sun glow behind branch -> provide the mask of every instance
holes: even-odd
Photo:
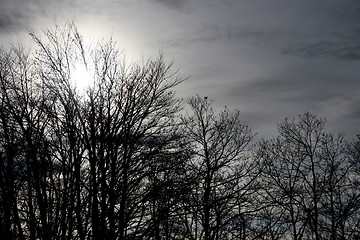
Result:
[[[83,92],[89,87],[91,82],[92,82],[93,75],[90,67],[85,65],[86,64],[82,61],[76,61],[73,66],[70,77],[73,85],[79,92]]]

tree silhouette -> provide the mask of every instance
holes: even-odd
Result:
[[[34,52],[18,46],[0,52],[0,236],[5,239],[52,239],[57,240],[122,239],[213,239],[358,239],[360,235],[360,155],[359,138],[352,142],[346,142],[343,134],[336,135],[325,131],[325,120],[306,112],[291,120],[287,119],[278,125],[279,137],[254,143],[254,135],[249,127],[242,123],[240,112],[225,108],[221,111],[213,110],[211,98],[197,96],[189,98],[182,113],[183,102],[175,96],[174,88],[185,80],[162,56],[129,65],[112,39],[91,45],[86,43],[73,24],[43,30],[41,34],[29,34],[36,45]],[[75,73],[81,64],[89,74],[81,76]],[[87,88],[81,89],[76,83],[78,79],[88,81]]]
[[[313,238],[320,239],[324,237],[328,239],[351,239],[351,231],[343,228],[351,228],[349,220],[349,211],[357,211],[358,191],[354,192],[351,180],[353,173],[346,149],[346,144],[342,135],[336,136],[325,132],[325,120],[308,113],[299,116],[298,120],[286,120],[279,125],[280,136],[276,139],[269,141],[263,141],[260,145],[260,155],[265,161],[263,175],[264,180],[269,187],[266,191],[266,200],[270,206],[275,206],[280,209],[281,215],[275,217],[285,219],[280,221],[289,228],[293,239]]]
[[[238,111],[230,112],[227,108],[218,114],[211,108],[212,101],[198,96],[189,99],[188,103],[192,111],[192,114],[183,118],[185,126],[184,130],[190,141],[194,154],[190,163],[189,168],[197,177],[191,193],[188,205],[184,209],[190,209],[184,212],[184,220],[191,239],[226,239],[231,231],[231,223],[246,211],[246,204],[243,200],[247,198],[249,192],[253,191],[252,184],[256,176],[255,171],[256,168],[255,161],[250,161],[248,152],[253,135],[248,127],[240,123],[240,114]]]
[[[73,25],[69,25],[64,29],[44,30],[45,40],[34,34],[30,34],[39,47],[33,58],[24,55],[22,49],[3,54],[1,64],[2,136],[2,149],[9,152],[2,154],[2,180],[11,182],[2,182],[2,206],[12,206],[18,213],[12,213],[4,207],[4,215],[3,228],[7,235],[15,234],[19,238],[65,239],[72,238],[86,239],[90,236],[94,239],[112,239],[140,236],[150,213],[146,209],[150,191],[145,186],[149,181],[153,165],[167,158],[169,166],[183,158],[177,149],[172,152],[171,157],[165,157],[164,152],[177,148],[176,143],[180,137],[175,137],[177,123],[175,117],[179,110],[179,100],[175,99],[171,89],[184,80],[177,73],[171,71],[171,66],[164,63],[163,57],[128,67],[122,64],[119,53],[112,42],[97,45],[90,54],[86,54],[81,37]],[[84,94],[77,90],[71,79],[74,61],[82,61],[93,69],[92,84]],[[17,181],[21,181],[19,192],[14,193]],[[18,221],[16,226],[12,226],[14,220]],[[14,176],[17,171],[21,176]],[[26,227],[21,224],[26,221]]]

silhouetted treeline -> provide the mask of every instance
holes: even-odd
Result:
[[[360,239],[360,136],[354,142],[346,142],[343,135],[336,135],[326,131],[325,120],[309,113],[304,113],[293,119],[287,119],[278,124],[279,136],[270,140],[254,141],[251,129],[242,123],[239,111],[214,111],[211,99],[198,96],[190,97],[185,104],[175,97],[174,88],[185,79],[160,57],[131,65],[127,64],[113,42],[100,42],[91,47],[87,46],[72,24],[62,28],[44,30],[41,36],[30,34],[37,46],[35,53],[29,53],[21,47],[13,47],[9,50],[2,50],[0,56],[0,235],[2,239],[56,239],[60,240],[81,239],[206,239],[296,239]],[[85,90],[77,89],[73,77],[79,62],[91,73],[91,83]]]

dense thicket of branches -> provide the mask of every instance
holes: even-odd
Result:
[[[161,57],[128,66],[112,41],[86,46],[74,26],[70,25],[62,29],[45,30],[41,36],[30,34],[37,46],[35,52],[29,53],[20,47],[0,52],[0,236],[5,239],[195,239],[360,239],[360,137],[352,143],[345,142],[343,135],[334,135],[325,130],[325,120],[307,112],[291,120],[287,119],[278,125],[279,137],[255,143],[250,128],[242,123],[240,112],[226,109],[217,113],[212,107],[212,100],[198,96],[190,97],[185,107],[186,113],[181,112],[182,102],[176,98],[173,88],[185,80]],[[88,70],[90,84],[85,90],[76,88],[75,72],[80,63]]]

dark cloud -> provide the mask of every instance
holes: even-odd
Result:
[[[285,54],[292,54],[301,56],[306,57],[322,57],[320,56],[329,57],[333,57],[341,60],[360,61],[360,42],[353,42],[351,43],[341,42],[321,41],[314,43],[304,43],[298,44],[294,47],[286,49],[282,52]]]
[[[11,29],[18,28],[20,24],[16,21],[15,23],[14,19],[13,19],[9,17],[4,15],[0,15],[0,31],[6,31],[6,32],[10,30]]]
[[[79,9],[83,9],[80,12],[84,12],[84,9],[88,9],[88,7],[93,5],[93,0],[78,0],[74,1],[66,0],[33,0],[29,1],[19,0],[1,0],[0,15],[0,35],[4,33],[27,31],[31,29],[40,27],[41,28],[49,24],[59,21],[63,21],[71,20],[71,18],[75,16],[73,12],[79,13]],[[39,25],[43,22],[44,26]]]
[[[360,1],[353,0],[351,1],[328,1],[326,5],[319,5],[314,2],[314,7],[319,10],[317,15],[316,12],[310,13],[304,12],[304,19],[307,23],[303,25],[300,21],[292,27],[296,31],[297,28],[302,29],[297,36],[287,43],[287,47],[281,53],[295,55],[308,58],[313,57],[325,57],[348,61],[360,61],[360,27]]]
[[[176,38],[168,39],[165,42],[170,45],[175,46],[180,46],[199,43],[204,42],[235,42],[253,44],[265,44],[271,42],[274,38],[278,38],[284,34],[279,32],[273,31],[262,31],[255,28],[251,28],[244,26],[220,26],[216,24],[205,24],[197,29],[192,29],[192,31],[184,32],[179,36],[176,36]]]
[[[181,10],[183,9],[185,5],[187,5],[190,0],[153,0],[171,8]]]
[[[360,83],[357,77],[359,70],[356,70],[356,63],[347,62],[339,63],[333,65],[336,61],[329,60],[325,62],[320,59],[316,60],[312,59],[306,63],[302,63],[300,58],[297,66],[293,64],[283,68],[281,72],[261,78],[247,79],[243,79],[229,86],[227,93],[229,99],[238,99],[239,105],[245,109],[245,115],[250,119],[257,116],[261,118],[254,120],[254,127],[257,131],[273,133],[268,129],[273,129],[271,125],[285,117],[291,117],[303,112],[308,111],[329,119],[329,130],[334,131],[343,131],[347,133],[350,138],[355,136],[360,130],[359,124],[360,120]]]
[[[21,6],[7,4],[3,4],[5,5],[1,8],[0,17],[0,31],[3,32],[13,32],[18,31],[26,27],[31,17],[30,16],[32,11],[25,6],[23,9]]]
[[[327,91],[318,92],[321,87],[319,82],[306,81],[306,79],[301,79],[294,77],[293,78],[283,79],[258,79],[245,83],[241,83],[237,86],[232,86],[229,90],[229,95],[235,97],[237,96],[243,99],[254,100],[259,100],[261,99],[265,101],[284,104],[282,103],[291,104],[297,103],[303,105],[311,105],[310,101],[311,102],[320,100],[325,99],[327,95],[332,95]],[[319,94],[314,93],[319,92]]]
[[[233,40],[237,40],[244,41],[257,44],[266,43],[279,36],[279,33],[272,32],[268,31],[264,31],[253,29],[248,28],[250,27],[239,26],[235,26],[237,27],[230,27],[225,30],[224,35],[227,39],[233,41]]]
[[[30,1],[16,0],[2,0],[0,11],[0,34],[5,32],[10,33],[15,33],[23,31],[27,31],[37,26],[33,25],[40,19],[43,18],[47,18],[48,21],[54,21],[56,18],[56,12],[61,13],[61,8],[53,4],[57,3],[52,0],[47,1],[45,0],[34,0]],[[50,15],[54,17],[53,19],[49,19]],[[63,4],[66,2],[62,2]]]

